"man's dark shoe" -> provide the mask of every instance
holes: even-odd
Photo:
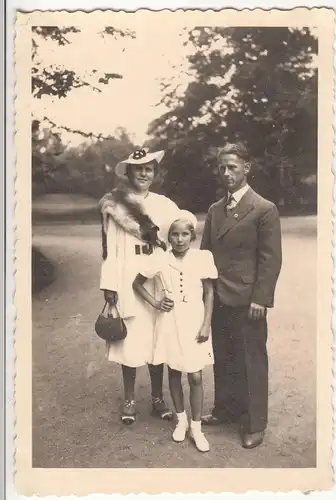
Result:
[[[224,424],[233,423],[237,422],[238,419],[236,417],[232,415],[219,418],[212,414],[208,414],[201,417],[201,420],[202,424],[206,425],[210,425],[214,426]]]
[[[247,449],[252,449],[259,446],[263,441],[265,432],[263,431],[259,431],[261,432],[251,433],[252,434],[247,433],[243,434],[242,442],[242,446]]]

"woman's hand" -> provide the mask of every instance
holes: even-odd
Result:
[[[109,305],[114,306],[117,304],[118,300],[118,293],[115,291],[108,290],[104,290],[104,297],[105,301],[109,303]]]
[[[199,332],[196,338],[197,342],[198,343],[202,343],[206,342],[209,338],[209,329],[202,327]]]
[[[157,309],[165,312],[169,312],[173,309],[174,305],[174,303],[170,298],[166,297],[159,301],[157,301],[156,307]]]

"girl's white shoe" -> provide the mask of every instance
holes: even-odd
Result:
[[[189,427],[188,422],[187,416],[185,412],[181,412],[183,413],[177,413],[177,424],[174,431],[172,435],[173,440],[176,442],[183,442],[185,439],[188,428]]]
[[[190,432],[190,436],[192,440],[193,440],[195,444],[197,449],[202,452],[206,452],[210,450],[209,442],[208,442],[203,433],[201,429],[201,423],[200,421],[194,422],[196,421],[191,421]]]

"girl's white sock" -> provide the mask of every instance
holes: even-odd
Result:
[[[201,421],[195,421],[191,420],[190,430],[191,436],[192,440],[193,439],[198,450],[202,452],[206,452],[210,450],[209,444],[203,433],[201,429]]]
[[[187,429],[188,431],[188,419],[185,411],[183,412],[175,414],[177,415],[177,424],[174,431],[172,435],[173,440],[177,442],[181,442],[185,440]]]
[[[187,422],[187,416],[186,411],[184,411],[180,413],[176,413],[177,418],[178,422]]]
[[[191,420],[190,426],[192,430],[193,429],[197,431],[201,431],[201,421],[195,421]]]

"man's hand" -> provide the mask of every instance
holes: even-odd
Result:
[[[117,304],[118,300],[118,293],[115,291],[108,290],[104,290],[104,297],[105,301],[109,303],[109,305],[114,306]]]
[[[157,302],[156,308],[159,310],[166,312],[170,312],[173,309],[174,305],[174,301],[167,297],[164,297],[162,300],[158,301]]]
[[[248,317],[252,320],[258,320],[264,318],[266,315],[266,307],[255,303],[251,303],[249,309]]]
[[[202,327],[199,332],[196,338],[197,342],[198,343],[202,343],[206,342],[209,338],[209,329],[204,329],[206,328]]]

